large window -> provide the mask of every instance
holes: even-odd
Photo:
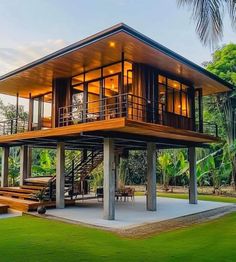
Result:
[[[159,75],[158,78],[159,102],[163,105],[164,109],[168,112],[187,117],[191,117],[190,106],[189,87],[178,81],[174,80],[173,80],[162,75]]]
[[[77,111],[80,111],[81,119],[84,117],[87,119],[95,118],[97,119],[101,117],[106,119],[110,117],[114,116],[118,113],[117,110],[118,99],[117,95],[127,93],[132,93],[132,64],[126,61],[122,61],[124,62],[119,62],[99,68],[85,72],[72,78],[73,98],[73,108],[78,109]],[[82,111],[85,111],[86,108],[86,114],[82,115]]]
[[[81,86],[85,84],[89,85],[88,94],[88,98],[90,94],[96,95],[100,96],[101,88],[103,89],[103,97],[108,97],[116,95],[120,93],[132,93],[132,64],[124,60],[122,67],[122,62],[120,62],[89,71],[73,77],[72,82],[74,93],[76,93],[81,90]],[[122,72],[123,74],[123,86],[124,90],[121,89]]]

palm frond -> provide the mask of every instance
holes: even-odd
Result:
[[[233,29],[236,29],[236,0],[225,0],[228,10],[229,16],[230,16],[231,24]]]
[[[224,10],[224,1],[226,1],[229,9],[231,18],[235,19],[235,10],[230,9],[233,7],[235,9],[235,0],[177,0],[178,6],[188,6],[192,11],[192,17],[196,24],[196,31],[201,41],[204,45],[208,45],[212,48],[216,46],[216,44],[222,39],[223,35],[223,23],[222,19]]]

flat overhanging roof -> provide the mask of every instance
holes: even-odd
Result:
[[[220,78],[172,51],[124,24],[119,24],[78,42],[28,64],[0,77],[0,93],[11,95],[16,95],[18,92],[21,97],[29,98],[29,92],[33,96],[44,93],[51,90],[52,86],[52,82],[54,78],[71,77],[88,70],[113,63],[121,60],[121,55],[123,51],[125,59],[134,62],[148,64],[159,69],[159,70],[178,77],[195,86],[195,88],[202,88],[204,95],[212,94],[230,91],[234,87]]]

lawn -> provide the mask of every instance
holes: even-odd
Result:
[[[84,227],[50,220],[27,216],[0,220],[0,262],[16,262],[59,261],[67,262],[74,261],[117,261],[121,262],[126,261],[182,261],[222,261],[235,261],[236,255],[235,243],[236,235],[236,213],[234,213],[213,221],[183,229],[165,233],[145,239],[125,239],[113,233],[91,228]]]
[[[198,195],[198,198],[199,200],[208,201],[223,202],[228,203],[236,203],[236,198],[234,197],[219,196],[211,195]],[[177,198],[182,199],[188,199],[188,194],[174,193],[170,193],[158,192],[157,195],[161,197]],[[136,192],[135,195],[139,196],[143,196],[144,194],[144,192]]]
[[[217,196],[213,195],[198,195],[198,199],[200,200],[209,201],[223,202],[228,203],[236,203],[236,198],[234,197]],[[184,199],[188,199],[188,194],[170,193],[165,193],[161,192],[159,193],[158,191],[158,196],[163,197],[177,198]]]

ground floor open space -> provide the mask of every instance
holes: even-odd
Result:
[[[199,201],[198,204],[189,204],[189,201],[184,199],[177,199],[161,197],[157,198],[157,211],[146,211],[146,196],[136,196],[134,201],[115,201],[115,208],[116,220],[105,220],[103,217],[103,202],[100,202],[96,199],[83,201],[78,202],[76,206],[68,207],[61,209],[48,209],[47,214],[61,219],[70,220],[95,226],[113,229],[121,229],[139,226],[144,224],[162,221],[185,216],[219,208],[224,207],[231,206],[234,204],[208,201]]]

